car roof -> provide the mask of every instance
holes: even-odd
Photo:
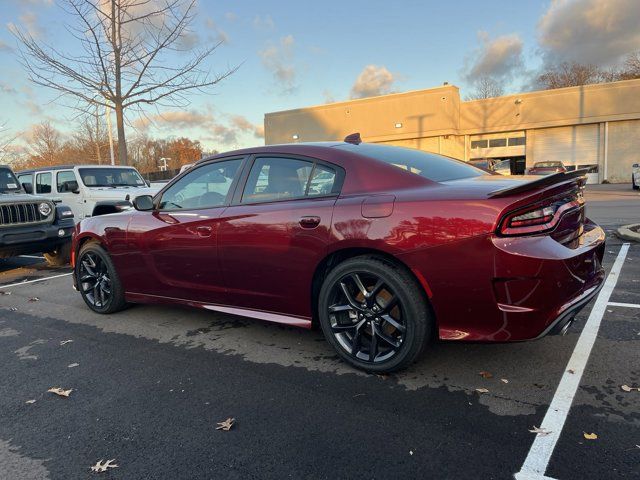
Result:
[[[30,168],[32,169],[22,170],[15,173],[20,174],[33,173],[43,171],[50,171],[67,170],[77,168],[136,168],[133,166],[111,165],[85,164],[80,164],[78,165],[58,165],[46,167]]]

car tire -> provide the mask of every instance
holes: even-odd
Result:
[[[379,256],[366,255],[349,259],[339,264],[327,274],[320,291],[318,302],[319,322],[325,337],[341,358],[353,366],[371,373],[389,373],[405,368],[417,360],[427,345],[435,323],[423,290],[410,272],[405,268]],[[367,290],[367,297],[362,292]]]
[[[45,260],[49,266],[57,267],[62,266],[69,264],[70,260],[71,252],[71,242],[67,242],[58,246],[56,249],[49,252],[44,253]]]
[[[98,243],[90,242],[82,247],[78,254],[74,274],[76,278],[76,284],[87,306],[96,313],[109,314],[125,309],[128,305],[125,299],[124,290],[115,267],[108,253]]]
[[[637,185],[635,182],[635,178],[632,174],[632,187],[635,191],[636,190],[640,189],[640,185]]]

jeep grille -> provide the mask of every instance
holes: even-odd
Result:
[[[0,204],[0,226],[15,226],[45,223],[49,221],[52,221],[55,214],[55,210],[54,206],[50,204],[52,212],[49,216],[45,217],[39,211],[38,207],[41,202],[34,203],[30,202],[28,203]]]

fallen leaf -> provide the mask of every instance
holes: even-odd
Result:
[[[476,388],[475,390],[479,393],[481,394],[486,393],[490,392],[489,391],[488,389],[484,388]]]
[[[30,302],[38,302],[40,299],[37,297],[33,297],[28,300]]]
[[[384,374],[376,374],[377,377],[383,380],[386,380],[388,377],[388,375]]]
[[[631,387],[625,384],[620,387],[623,391],[628,392],[635,391],[639,391],[640,393],[640,387]]]
[[[594,440],[598,438],[598,435],[595,433],[589,433],[583,432],[583,435],[585,439],[590,440]]]
[[[225,421],[221,422],[217,422],[218,427],[216,427],[216,430],[221,430],[228,431],[233,427],[235,420],[235,419],[230,417],[225,420]]]
[[[8,292],[0,290],[0,295],[11,295],[11,292]]]
[[[13,312],[14,312],[18,311],[17,307],[10,307],[9,310]]]
[[[502,377],[501,382],[502,382],[506,384],[510,383],[509,382],[507,379],[503,378]]]
[[[411,449],[409,452],[410,455],[413,455],[413,451]]]
[[[575,374],[575,370],[571,369],[568,369],[567,372],[571,374]]]
[[[73,368],[79,366],[79,364],[77,363],[71,363],[73,364],[69,364],[68,367],[69,368]]]
[[[36,400],[34,399],[30,399],[32,400],[28,400],[24,403],[28,404],[32,404],[36,402]]]
[[[479,371],[479,375],[486,379],[492,378],[493,376],[494,375],[489,372],[485,371],[481,371],[480,373]]]
[[[118,465],[114,464],[115,460],[115,459],[105,461],[103,460],[98,461],[95,465],[90,468],[94,472],[98,472],[98,473],[107,471],[107,469],[112,468],[118,468]]]
[[[46,391],[64,397],[69,397],[73,389],[65,390],[59,387],[53,387],[49,389]]]
[[[69,340],[65,340],[60,342],[61,347],[62,346],[68,343],[70,343],[74,341],[70,339]]]
[[[544,436],[548,435],[553,432],[547,430],[543,428],[538,428],[540,427],[533,426],[533,427],[529,432],[538,434],[536,435],[539,436]]]

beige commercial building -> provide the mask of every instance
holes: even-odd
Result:
[[[632,164],[640,162],[640,79],[610,83],[531,92],[480,100],[462,101],[457,87],[452,85],[265,114],[265,142],[269,144],[313,141],[340,140],[350,133],[359,131],[364,141],[405,146],[443,154],[467,161],[479,158],[505,159],[514,174],[524,173],[525,169],[540,161],[561,160],[569,169],[589,167],[589,182],[630,182]]]

